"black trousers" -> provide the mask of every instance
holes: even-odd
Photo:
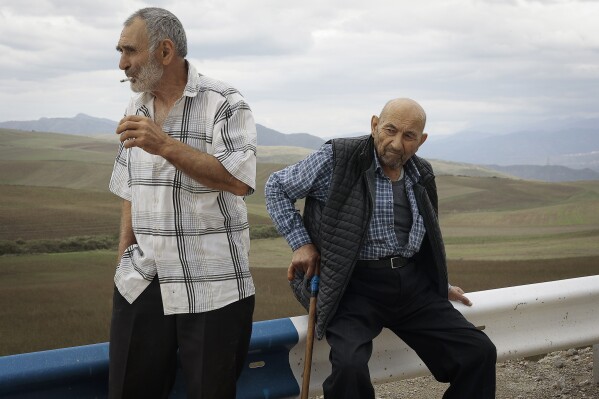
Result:
[[[167,398],[175,381],[178,349],[188,398],[217,399],[234,399],[236,395],[236,382],[241,372],[247,355],[251,333],[254,304],[253,296],[213,311],[195,314],[164,315],[158,281],[156,277],[142,294],[130,305],[115,288],[109,350],[109,398]]]
[[[379,335],[383,327],[389,328],[417,353],[438,381],[451,383],[444,395],[443,399],[480,399],[495,398],[495,376],[496,348],[486,335],[471,324],[448,301],[433,290],[425,272],[415,264],[399,269],[368,269],[357,266],[338,309],[326,331],[326,338],[331,348],[330,357],[333,372],[323,383],[325,399],[374,399],[374,389],[371,382],[368,366],[373,347],[372,340]]]

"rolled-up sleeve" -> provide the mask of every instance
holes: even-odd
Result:
[[[121,142],[115,161],[109,185],[109,190],[116,195],[126,200],[131,201],[131,188],[129,176],[129,150],[125,149],[123,144]]]
[[[232,176],[246,184],[251,188],[249,195],[255,190],[256,184],[256,159],[257,135],[255,123],[250,108],[240,95],[237,95],[237,101],[233,104],[226,102],[222,106],[226,108],[219,113],[223,117],[215,122],[213,135],[214,139],[214,155]]]

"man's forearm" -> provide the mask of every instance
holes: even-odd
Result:
[[[284,188],[279,175],[280,172],[275,172],[270,176],[265,185],[265,198],[267,211],[279,233],[284,236],[293,251],[304,245],[312,243],[305,227],[300,213],[295,207],[295,200],[289,197]]]
[[[130,115],[122,119],[117,128],[117,132],[125,148],[138,147],[151,154],[160,156],[170,162],[174,167],[201,184],[212,189],[229,192],[241,196],[249,194],[251,190],[250,186],[233,176],[216,157],[201,151],[171,137],[166,133],[152,120],[146,117]]]
[[[169,144],[162,149],[161,155],[176,168],[189,176],[198,182],[208,187],[222,191],[226,191],[241,196],[248,194],[251,188],[245,183],[234,177],[220,162],[217,158],[210,154],[204,153],[181,142],[173,139],[169,140]]]

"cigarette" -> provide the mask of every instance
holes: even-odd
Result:
[[[133,78],[129,77],[126,77],[128,78],[122,79],[120,81],[121,83],[129,81]]]

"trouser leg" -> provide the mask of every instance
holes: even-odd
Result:
[[[234,399],[236,394],[236,382],[243,368],[248,351],[252,328],[252,319],[255,300],[252,296],[219,309],[203,313],[177,315],[177,326],[180,358],[183,370],[188,398],[193,399]]]
[[[442,382],[449,382],[450,386],[444,395],[445,399],[458,399],[468,398],[487,399],[495,397],[496,379],[495,369],[496,359],[496,348],[488,337],[469,322],[445,299],[428,287],[427,280],[423,280],[424,273],[402,275],[402,286],[420,287],[407,298],[402,298],[403,316],[396,324],[388,326],[413,349],[425,363],[436,379]]]
[[[331,375],[323,382],[323,390],[325,399],[374,399],[374,389],[371,381],[368,364],[373,348],[372,340],[381,332],[382,328],[380,318],[370,300],[361,293],[363,287],[368,291],[368,286],[362,281],[352,279],[333,319],[328,326],[326,333],[326,338],[330,348],[330,353],[329,357],[332,368]]]
[[[457,398],[495,398],[495,376],[496,348],[484,333],[464,325],[463,327],[429,326],[425,329],[407,332],[403,330],[397,333],[421,358],[438,381],[451,383],[444,396],[445,399]],[[442,321],[440,317],[436,322]]]
[[[128,303],[115,288],[113,298],[113,309],[110,334],[109,355],[109,397],[113,399],[142,398],[167,398],[174,382],[176,370],[176,344],[175,321],[174,316],[164,316],[158,280],[154,280],[132,304]]]
[[[437,379],[451,384],[445,395],[445,399],[469,398],[486,399],[495,397],[495,374],[496,348],[486,335],[469,323],[449,302],[432,289],[426,273],[414,265],[402,269],[388,270],[356,269],[336,314],[327,329],[326,337],[331,349],[330,355],[332,374],[324,381],[323,388],[326,399],[347,398],[366,399],[375,398],[368,369],[368,362],[372,353],[372,341],[380,332],[382,327],[388,327],[414,349]]]
[[[335,318],[327,330],[326,338],[330,348],[330,353],[329,357],[332,368],[331,375],[324,381],[323,386],[324,398],[329,399],[341,398],[348,399],[374,399],[374,389],[371,382],[368,364],[373,348],[372,340],[380,331],[356,318],[351,314],[344,314]]]

